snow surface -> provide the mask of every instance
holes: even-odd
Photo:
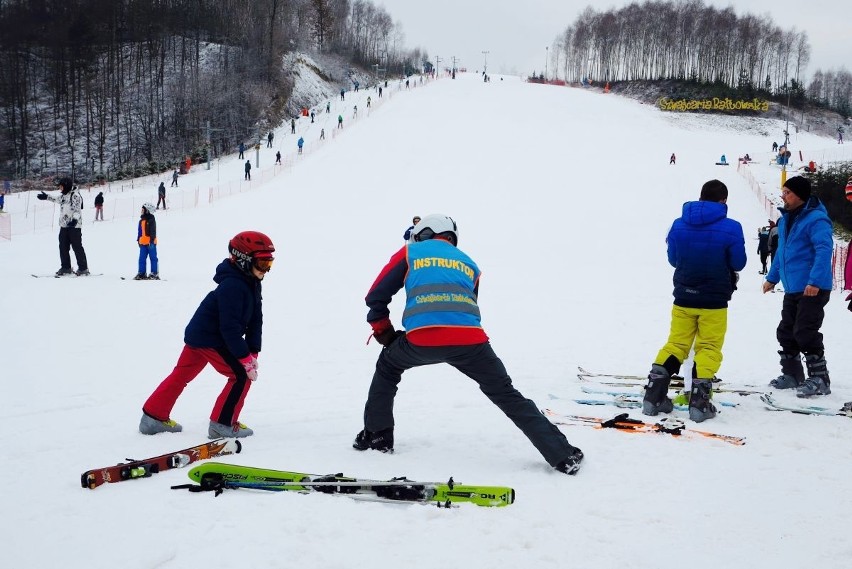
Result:
[[[736,157],[749,152],[755,179],[776,195],[780,172],[768,163],[784,122],[661,113],[649,105],[591,91],[461,75],[387,97],[367,115],[366,91],[333,101],[323,146],[306,118],[298,123],[309,145],[291,168],[269,169],[276,148],[292,159],[296,139],[286,126],[276,132],[275,149],[263,148],[254,186],[243,186],[242,161],[233,156],[181,177],[182,186],[202,188],[198,204],[157,214],[162,282],[121,281],[136,272],[136,213],[95,224],[88,196],[83,238],[92,271],[104,276],[76,279],[31,278],[58,269],[55,229],[18,234],[0,245],[3,397],[0,491],[3,567],[171,567],[464,568],[848,567],[852,453],[849,418],[770,413],[756,397],[717,396],[740,404],[698,428],[748,438],[743,448],[715,441],[562,427],[571,442],[587,456],[577,477],[553,471],[519,431],[465,377],[446,365],[406,372],[396,402],[396,454],[352,450],[379,345],[368,339],[363,297],[379,270],[400,245],[411,216],[442,212],[458,220],[461,246],[483,269],[480,301],[484,325],[519,390],[540,405],[563,412],[611,417],[621,409],[580,406],[576,367],[643,375],[669,332],[672,269],[666,262],[664,236],[684,201],[697,199],[702,182],[717,177],[729,185],[729,215],[744,225],[750,258],[732,302],[721,376],[734,385],[764,385],[779,372],[774,337],[783,295],[761,294],[756,232],[768,215],[736,168]],[[184,432],[150,437],[137,433],[141,404],[172,368],[182,347],[183,329],[206,292],[231,235],[248,228],[267,232],[278,246],[276,265],[265,281],[265,322],[259,381],[252,386],[241,419],[255,429],[242,454],[218,460],[271,468],[383,478],[394,476],[513,486],[518,500],[508,508],[439,508],[361,502],[334,496],[232,491],[218,497],[169,490],[188,481],[185,470],[88,490],[79,487],[79,474],[88,469],[175,450],[206,440],[209,411],[224,381],[209,368],[188,387],[173,412]],[[815,404],[838,407],[851,398],[852,357],[846,346],[851,315],[835,290],[823,327],[834,393]],[[845,150],[830,139],[796,133],[791,147],[819,160]],[[154,198],[158,179],[139,183],[122,193],[140,203]],[[208,203],[206,189],[226,181],[246,190]],[[333,139],[331,126],[341,112],[347,127]],[[391,312],[398,327],[402,303],[398,295]],[[24,197],[8,196],[6,205],[15,212]],[[727,168],[713,165],[722,153],[735,163]],[[353,103],[362,111],[358,122],[350,120]]]

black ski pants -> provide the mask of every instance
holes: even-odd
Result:
[[[822,355],[824,351],[823,336],[820,331],[824,318],[824,309],[830,298],[830,290],[820,290],[816,296],[807,297],[800,293],[785,294],[783,300],[781,319],[776,332],[777,339],[783,351],[789,354],[803,353],[807,355],[813,354]]]
[[[561,431],[542,415],[534,402],[526,398],[515,389],[502,361],[498,358],[489,343],[465,346],[422,347],[411,344],[403,335],[388,347],[383,349],[379,355],[364,411],[364,426],[369,431],[374,432],[394,427],[393,405],[403,371],[416,367],[440,363],[447,363],[478,383],[480,389],[528,438],[551,466],[555,466],[573,454],[573,448]]]
[[[86,254],[82,244],[82,230],[78,227],[73,228],[61,227],[59,233],[59,251],[62,269],[71,269],[71,265],[69,249],[73,249],[77,263],[78,271],[88,270]]]

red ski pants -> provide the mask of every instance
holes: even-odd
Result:
[[[231,354],[223,349],[219,350],[211,348],[197,348],[185,345],[174,369],[161,383],[150,396],[143,406],[143,412],[159,420],[168,420],[177,400],[187,385],[200,374],[207,364],[212,365],[215,370],[227,378],[227,383],[215,402],[210,418],[211,420],[224,425],[235,425],[238,421],[239,415],[252,382],[248,378],[243,365]]]

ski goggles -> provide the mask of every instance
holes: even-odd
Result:
[[[271,269],[274,261],[274,257],[270,256],[264,257],[254,257],[252,260],[252,266],[257,270],[264,273],[269,272]]]

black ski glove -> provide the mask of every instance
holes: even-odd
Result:
[[[380,344],[385,347],[389,346],[399,338],[402,336],[405,336],[405,331],[400,330],[398,331],[391,326],[380,333],[374,333],[373,335]]]
[[[38,194],[37,195],[37,199],[42,200],[47,200],[48,196],[45,192],[44,193],[43,191]]]
[[[77,221],[76,219],[72,219],[67,223],[67,227],[70,228],[74,228],[76,227],[78,222]]]

